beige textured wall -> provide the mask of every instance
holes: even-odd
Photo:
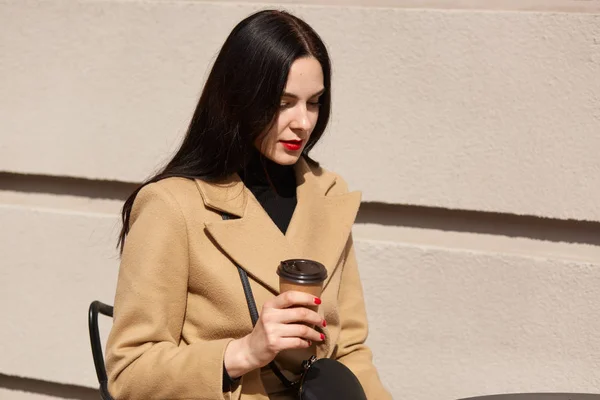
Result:
[[[600,392],[600,205],[600,1],[564,1],[386,0],[374,1],[312,0],[298,6],[287,0],[274,3],[296,12],[314,26],[328,43],[334,63],[334,115],[330,131],[316,153],[325,166],[343,174],[354,188],[363,190],[365,199],[355,230],[371,325],[370,341],[383,379],[396,398],[432,400],[514,392]],[[177,145],[196,101],[211,60],[235,22],[265,5],[245,2],[160,1],[0,0],[0,313],[0,399],[98,399],[86,327],[86,308],[93,298],[112,303],[118,263],[114,247],[120,203],[136,182],[151,174]]]

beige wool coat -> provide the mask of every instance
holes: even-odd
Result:
[[[181,178],[170,178],[148,185],[138,193],[131,215],[130,228],[123,252],[116,291],[113,326],[108,339],[106,365],[109,378],[109,390],[116,400],[230,400],[265,400],[276,390],[277,382],[272,373],[265,368],[245,374],[233,392],[222,392],[223,355],[228,342],[251,333],[252,325],[238,271],[232,259],[247,271],[258,308],[279,293],[277,267],[283,259],[306,258],[322,262],[328,271],[319,312],[329,324],[322,329],[327,339],[322,343],[315,345],[317,356],[335,358],[350,368],[359,378],[370,400],[392,399],[381,383],[372,361],[372,353],[364,343],[367,336],[367,322],[362,289],[351,237],[351,229],[360,204],[360,192],[349,193],[346,184],[340,177],[300,158],[295,167],[297,182],[297,206],[284,236],[237,175],[220,184]],[[293,352],[277,356],[283,366],[294,364],[296,358],[304,356]],[[222,211],[240,218],[223,221],[221,215]]]

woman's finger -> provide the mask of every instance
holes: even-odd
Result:
[[[279,346],[282,352],[284,350],[295,349],[302,349],[310,347],[312,343],[305,339],[298,337],[286,337],[280,339]]]
[[[286,324],[284,325],[280,325],[277,329],[277,336],[283,339],[286,338],[300,338],[314,342],[321,342],[325,339],[325,335],[308,326],[301,324]]]
[[[273,310],[275,315],[273,319],[278,321],[279,323],[286,324],[297,322],[301,322],[309,324],[309,325],[324,326],[324,321],[322,317],[316,312],[310,309],[303,307],[293,307],[279,310]]]
[[[265,304],[265,306],[269,306],[272,308],[282,309],[294,306],[302,306],[309,307],[321,304],[320,298],[314,296],[303,292],[295,291],[286,291]]]

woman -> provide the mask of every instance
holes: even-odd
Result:
[[[330,112],[331,75],[328,54],[322,40],[304,21],[282,11],[261,11],[238,23],[224,44],[211,71],[182,146],[161,173],[147,182],[126,201],[123,210],[123,228],[120,239],[122,258],[115,301],[114,323],[107,345],[107,365],[110,392],[117,399],[290,399],[294,397],[265,366],[275,358],[290,379],[301,371],[297,360],[312,350],[317,356],[334,358],[349,367],[360,380],[369,399],[382,400],[391,398],[380,382],[368,347],[364,343],[368,333],[365,308],[350,231],[360,203],[360,194],[348,192],[345,182],[338,176],[319,167],[307,154],[325,131]],[[303,257],[321,262],[329,272],[321,298],[298,292],[280,293],[276,269],[281,260]],[[252,326],[236,263],[247,271],[260,314],[256,327]],[[318,313],[306,307],[320,304]],[[224,214],[234,218],[223,221]]]

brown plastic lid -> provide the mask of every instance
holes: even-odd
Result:
[[[301,284],[314,284],[323,282],[327,277],[327,271],[323,264],[312,260],[304,259],[291,259],[289,260],[285,260],[281,262],[277,270],[277,274],[281,277],[289,281]]]

